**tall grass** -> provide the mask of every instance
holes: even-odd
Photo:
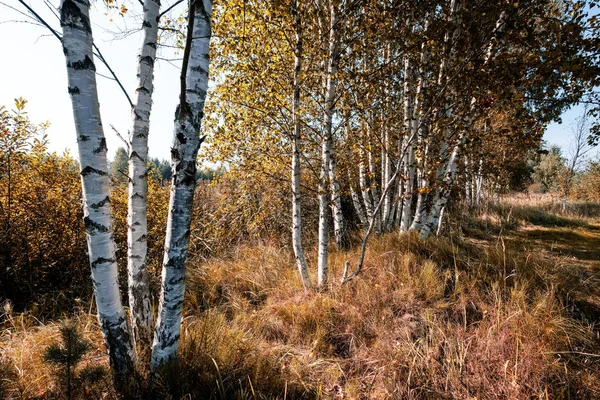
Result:
[[[156,398],[229,399],[298,399],[302,398],[401,399],[457,398],[461,399],[600,398],[600,343],[598,322],[593,313],[598,294],[598,280],[585,272],[586,264],[554,253],[540,251],[536,242],[522,232],[530,224],[546,229],[584,230],[593,236],[596,220],[577,208],[579,214],[555,214],[553,209],[516,202],[512,204],[489,205],[484,213],[462,213],[461,221],[450,226],[448,235],[423,241],[411,234],[390,234],[374,239],[368,248],[363,271],[355,280],[342,286],[338,282],[345,260],[357,261],[359,249],[331,254],[330,285],[320,292],[303,291],[289,250],[270,243],[237,247],[232,254],[208,261],[192,260],[188,273],[186,304],[178,362],[168,366],[153,380],[152,392]],[[29,398],[49,393],[49,373],[38,363],[42,348],[58,330],[53,325],[37,326],[16,322],[2,341],[5,354],[22,374],[9,379],[12,396]],[[91,318],[82,312],[78,318],[87,337],[102,348]],[[317,255],[314,251],[308,255],[313,266]],[[557,218],[568,220],[557,225]]]

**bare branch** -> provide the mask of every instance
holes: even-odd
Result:
[[[128,153],[129,153],[130,149],[130,146],[128,141],[124,139],[124,138],[112,124],[110,126],[117,136],[125,145],[127,149]]]
[[[177,1],[161,13],[159,14],[159,18],[161,18],[178,5],[182,3],[185,0],[179,0]]]

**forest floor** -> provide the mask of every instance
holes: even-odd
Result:
[[[348,399],[502,399],[553,398],[600,399],[600,204],[572,204],[566,213],[557,212],[557,204],[514,196],[479,209],[455,209],[445,234],[423,242],[411,234],[388,233],[370,241],[364,269],[357,279],[343,285],[338,284],[345,260],[357,261],[359,248],[330,254],[330,287],[321,291],[303,291],[289,249],[269,242],[239,247],[223,257],[192,261],[188,271],[186,305],[178,365],[169,366],[153,382],[154,398],[247,399],[343,398]],[[2,353],[0,396],[19,398],[57,397],[61,387],[49,366],[41,362],[44,347],[57,340],[60,321],[43,325],[27,315],[15,315],[0,334],[0,349]],[[84,364],[106,364],[97,323],[85,304],[71,318],[94,346]],[[87,398],[111,398],[110,383],[79,383]],[[148,394],[143,378],[131,383],[132,397],[145,398]],[[316,254],[309,253],[309,264],[315,265]]]

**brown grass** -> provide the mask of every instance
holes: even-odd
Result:
[[[389,234],[371,241],[361,276],[346,285],[337,284],[346,258],[356,263],[358,250],[330,255],[330,286],[319,292],[304,292],[298,278],[290,251],[270,244],[248,247],[240,246],[226,258],[192,262],[188,272],[188,290],[178,365],[170,365],[154,382],[154,395],[159,398],[225,399],[326,398],[370,399],[427,399],[431,398],[486,399],[564,398],[591,399],[600,397],[600,342],[598,320],[600,280],[598,214],[588,211],[594,207],[574,208],[567,214],[559,214],[550,206],[514,198],[475,214],[464,212],[447,236],[420,242],[414,235]],[[13,327],[3,332],[2,352],[19,374],[8,379],[12,397],[31,398],[53,390],[49,371],[40,361],[41,350],[58,336],[56,325],[31,325],[27,317],[13,317]],[[87,338],[102,347],[95,320],[80,312],[78,322]]]

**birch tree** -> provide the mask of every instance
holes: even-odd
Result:
[[[321,148],[321,165],[319,181],[319,213],[318,244],[318,285],[323,286],[327,283],[328,275],[328,264],[329,218],[329,205],[327,181],[330,176],[332,141],[334,103],[336,94],[337,76],[338,48],[338,24],[336,6],[332,0],[329,5],[329,14],[330,20],[328,40],[328,53],[325,64],[324,84],[325,86],[323,124],[323,130]],[[319,22],[321,37],[325,34],[324,23],[321,16]],[[323,9],[322,1],[319,1],[319,12]]]
[[[302,244],[301,205],[300,182],[300,140],[301,136],[300,115],[300,82],[302,70],[302,49],[303,45],[302,26],[302,18],[300,12],[300,5],[298,0],[291,1],[291,11],[294,18],[295,47],[294,54],[293,89],[292,114],[293,134],[292,169],[292,243],[298,270],[304,287],[309,288],[312,286]]]
[[[67,65],[68,89],[71,99],[76,130],[82,183],[84,218],[91,270],[99,321],[112,368],[119,376],[132,370],[133,364],[133,353],[126,318],[120,297],[118,282],[118,268],[116,260],[112,229],[112,221],[109,192],[108,166],[106,154],[107,148],[101,121],[95,75],[96,69],[93,59],[93,40],[89,12],[90,0],[61,0],[61,25],[63,33],[62,42]]]
[[[143,4],[143,12],[142,35],[138,63],[136,95],[132,112],[133,125],[130,131],[129,142],[129,191],[128,214],[128,285],[129,302],[134,340],[142,348],[151,344],[153,318],[150,293],[148,283],[147,260],[147,203],[148,185],[147,181],[148,171],[148,139],[153,90],[154,68],[156,57],[160,0],[145,0]]]
[[[204,138],[199,136],[208,86],[209,70],[209,49],[211,34],[212,0],[195,0],[190,3],[187,38],[181,77],[180,102],[175,112],[175,123],[171,153],[171,167],[173,172],[162,275],[162,281],[157,320],[152,349],[151,371],[155,371],[168,360],[176,357],[182,318],[182,309],[185,291],[185,270],[189,247],[191,215],[196,182],[195,180],[197,155]]]

